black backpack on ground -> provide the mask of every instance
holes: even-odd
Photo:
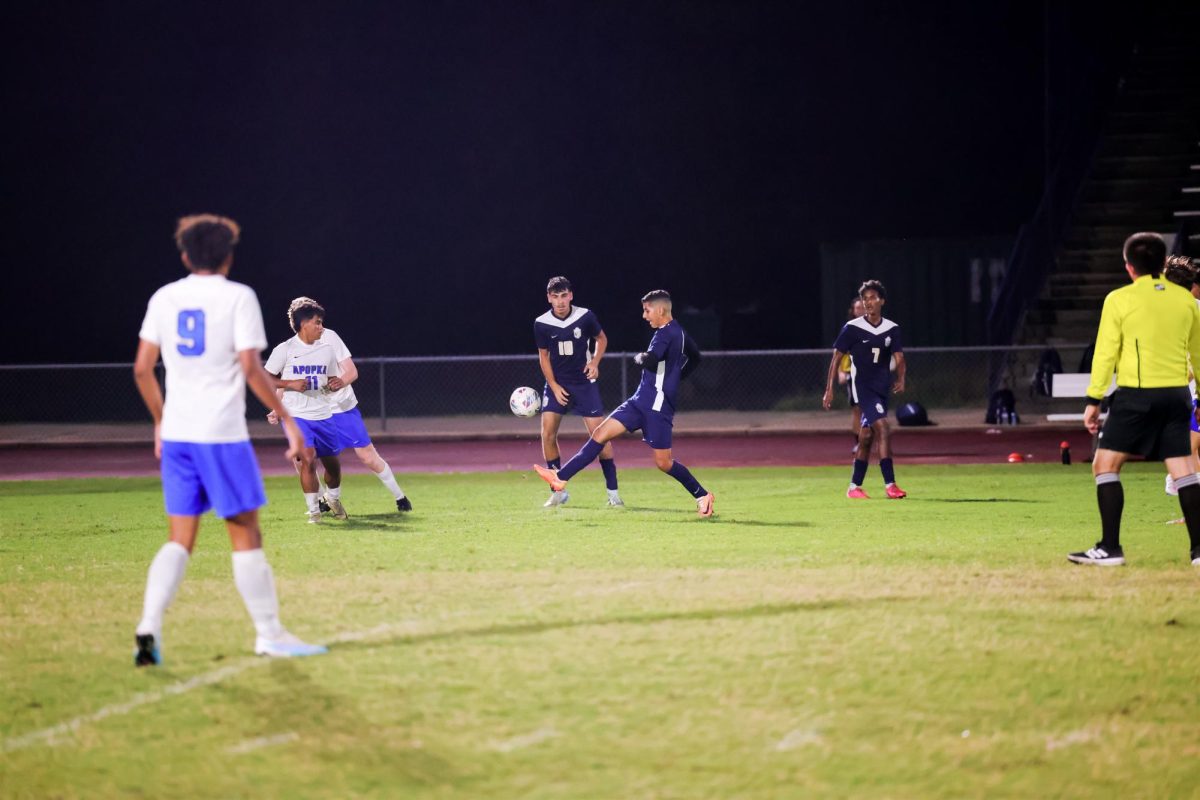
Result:
[[[1052,375],[1064,372],[1061,359],[1055,348],[1048,348],[1041,353],[1031,386],[1031,396],[1038,395],[1049,397],[1052,393]]]
[[[1015,407],[1015,395],[1009,388],[998,390],[992,394],[985,419],[986,424],[1016,424],[1019,420]]]

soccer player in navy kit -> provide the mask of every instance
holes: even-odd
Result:
[[[599,363],[607,349],[607,338],[595,314],[586,308],[574,306],[572,286],[567,278],[559,276],[549,279],[546,298],[552,307],[534,321],[534,334],[541,370],[545,379],[541,417],[541,440],[547,467],[556,470],[562,465],[557,437],[563,414],[572,412],[582,417],[589,435],[603,422],[604,410],[597,383]],[[618,494],[617,474],[611,443],[606,443],[599,456],[608,494],[608,506],[624,506]],[[554,490],[544,507],[560,506],[569,499],[568,492]]]
[[[643,440],[652,448],[656,466],[677,480],[696,500],[698,514],[702,517],[712,516],[714,496],[700,485],[685,466],[673,459],[671,447],[673,419],[680,380],[694,370],[700,359],[700,352],[673,318],[671,296],[664,290],[654,290],[642,297],[643,317],[655,331],[647,351],[636,355],[634,360],[644,370],[636,392],[603,421],[580,451],[558,470],[534,465],[535,471],[556,491],[563,491],[568,480],[594,460],[610,440],[628,431],[643,430]]]
[[[890,447],[890,435],[887,418],[889,385],[894,393],[904,392],[906,368],[898,324],[881,316],[886,300],[886,289],[878,280],[867,280],[858,291],[867,313],[846,323],[835,341],[822,403],[826,411],[832,407],[833,385],[841,359],[846,353],[851,356],[850,384],[852,396],[862,411],[859,441],[847,498],[865,500],[868,496],[861,487],[866,474],[871,448],[875,438],[879,441],[880,468],[884,478],[886,496],[891,499],[905,498],[907,494],[896,485]],[[891,383],[890,364],[895,359],[896,381]]]

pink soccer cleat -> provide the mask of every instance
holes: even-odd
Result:
[[[547,482],[553,491],[558,492],[562,492],[566,486],[566,482],[562,481],[557,478],[557,471],[552,469],[534,464],[533,468],[541,478]]]
[[[886,490],[886,496],[890,499],[902,499],[906,497],[907,493],[901,489],[895,483],[887,485]]]
[[[869,497],[861,487],[856,486],[852,486],[847,490],[846,497],[850,499],[869,499]]]
[[[703,497],[697,498],[697,512],[700,517],[704,518],[711,517],[713,513],[714,495],[710,492]]]

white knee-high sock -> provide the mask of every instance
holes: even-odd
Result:
[[[232,556],[234,577],[236,586],[253,621],[258,635],[271,640],[277,639],[285,632],[279,618],[278,602],[271,568],[266,559],[262,549],[242,551],[233,551]]]
[[[184,576],[189,558],[188,549],[173,541],[169,541],[160,548],[149,568],[145,593],[143,616],[136,630],[137,634],[152,634],[160,640],[165,611],[172,601]]]
[[[376,473],[379,479],[391,492],[395,499],[399,500],[405,496],[403,491],[398,484],[389,465],[384,461],[384,469],[380,472]]]
[[[323,495],[327,492],[328,489],[325,478],[325,474],[318,470],[317,475],[319,487],[319,493]]]

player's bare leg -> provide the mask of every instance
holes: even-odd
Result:
[[[868,499],[869,495],[861,488],[865,478],[872,446],[876,436],[875,428],[866,426],[860,426],[858,434],[858,445],[855,452],[855,456],[850,484],[845,495],[850,499]]]
[[[135,666],[153,666],[161,663],[162,628],[164,616],[182,581],[197,537],[200,520],[199,516],[167,515],[169,540],[161,547],[149,567],[144,597],[143,615],[135,631],[136,649],[134,655]]]
[[[627,432],[625,426],[617,420],[609,417],[596,428],[587,442],[560,470],[554,470],[537,464],[533,467],[540,477],[548,483],[553,491],[563,491],[568,480],[598,457],[607,442]],[[559,472],[565,472],[567,477],[559,478]]]
[[[319,500],[323,497],[329,510],[336,519],[347,519],[348,515],[341,501],[340,492],[340,485],[342,480],[340,459],[336,456],[325,456],[318,459],[324,468],[325,478],[324,485],[319,486]]]
[[[713,507],[714,495],[703,488],[686,467],[673,458],[672,449],[652,449],[656,467],[661,471],[676,479],[696,500],[697,506],[697,513],[702,517],[710,517],[713,513]]]
[[[298,657],[327,653],[326,647],[307,644],[288,632],[279,619],[279,606],[271,568],[262,549],[262,539],[257,510],[249,510],[225,520],[233,551],[232,556],[235,583],[256,629],[255,654],[279,657]]]
[[[886,496],[890,499],[902,499],[908,495],[896,484],[895,479],[890,440],[890,427],[886,418],[882,418],[872,423],[871,429],[875,434],[879,444],[879,465],[884,479]]]
[[[398,510],[404,512],[412,510],[412,504],[399,485],[389,465],[377,451],[373,444],[369,444],[363,447],[355,448],[355,452],[363,465],[373,472],[376,476],[392,494]]]
[[[561,425],[563,415],[555,412],[543,411],[541,415],[540,428],[543,454],[547,469],[557,471],[561,466],[561,455],[557,440],[558,433]],[[569,495],[565,489],[559,490],[552,490],[550,496],[542,506],[547,508],[565,504],[569,499]]]
[[[305,500],[309,522],[314,524],[321,522],[321,512],[319,508],[319,485],[316,474],[316,466],[317,460],[314,447],[304,449],[296,459],[302,490]]]
[[[609,506],[623,508],[624,504],[619,495],[617,473],[615,464],[613,447],[610,440],[604,444],[599,456],[599,461],[605,480],[608,498],[607,502]],[[584,417],[584,424],[590,436],[603,422],[605,417]]]

